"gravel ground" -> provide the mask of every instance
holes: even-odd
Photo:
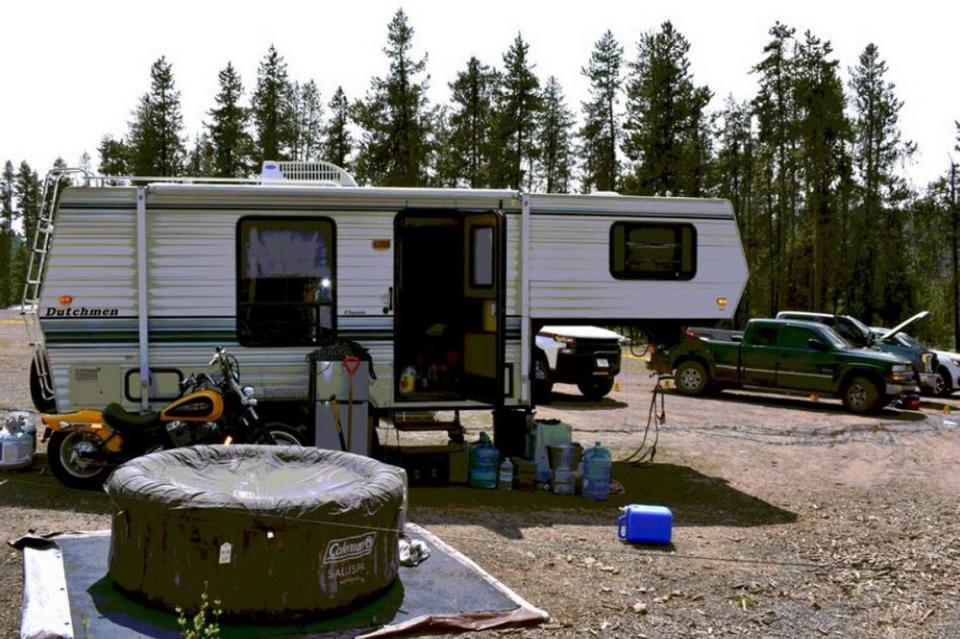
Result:
[[[553,618],[540,628],[482,634],[533,637],[686,637],[709,636],[784,637],[960,637],[960,516],[960,412],[960,400],[928,401],[919,414],[889,410],[871,417],[852,416],[835,401],[729,392],[713,398],[685,398],[669,392],[655,463],[644,468],[617,461],[613,473],[627,494],[599,503],[572,496],[448,488],[414,489],[411,493],[411,519],[429,527]],[[104,495],[65,490],[50,477],[42,453],[32,470],[0,473],[0,538],[12,539],[28,531],[87,530],[109,527],[110,504]],[[628,358],[617,389],[600,403],[581,400],[574,387],[558,386],[552,405],[538,409],[538,416],[560,418],[575,426],[575,437],[586,445],[601,440],[622,461],[641,444],[653,385],[641,360]],[[27,385],[28,351],[18,319],[7,311],[0,313],[0,413],[30,407]],[[673,509],[675,526],[672,548],[625,547],[616,540],[617,507],[629,503],[663,504]],[[0,551],[0,637],[17,635],[22,579],[19,554],[7,547]],[[488,415],[467,417],[470,439],[489,424]]]

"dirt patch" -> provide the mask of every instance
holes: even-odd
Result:
[[[888,410],[878,416],[849,415],[837,401],[729,392],[716,397],[694,399],[668,393],[654,464],[641,467],[618,461],[613,472],[628,492],[604,503],[571,496],[448,488],[414,489],[411,494],[411,519],[430,528],[554,618],[548,625],[507,634],[534,637],[674,637],[719,636],[810,637],[953,637],[959,635],[960,514],[956,500],[960,486],[960,401],[928,402],[919,414]],[[64,490],[47,474],[42,454],[32,470],[0,474],[0,538],[9,539],[28,532],[108,528],[111,508],[105,495]],[[560,418],[574,426],[576,439],[587,445],[599,440],[613,449],[616,459],[625,460],[642,441],[653,383],[640,360],[627,359],[617,389],[601,402],[587,402],[572,387],[558,386],[552,405],[538,409],[538,416]],[[669,549],[624,546],[616,540],[617,507],[629,503],[664,504],[674,510],[674,543]],[[29,408],[27,377],[29,350],[14,316],[0,315],[0,409]],[[0,553],[0,636],[15,636],[19,620],[21,578],[19,554],[6,547]],[[466,416],[470,439],[489,426],[488,414]]]

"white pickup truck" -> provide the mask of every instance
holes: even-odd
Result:
[[[592,326],[545,326],[536,334],[536,347],[534,351],[534,398],[537,403],[548,403],[554,382],[576,384],[583,396],[595,401],[603,398],[612,390],[616,375],[620,372],[622,336],[614,331]]]

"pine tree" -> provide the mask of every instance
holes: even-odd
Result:
[[[752,111],[749,103],[739,103],[729,96],[721,113],[717,139],[717,151],[712,181],[716,196],[732,201],[751,275],[738,312],[741,318],[749,318],[756,298],[763,291],[758,292],[759,284],[769,275],[760,259],[760,251],[766,245],[761,238],[763,229],[758,227],[753,203],[754,183],[754,150],[755,142],[752,126]]]
[[[704,165],[704,110],[711,96],[708,88],[694,85],[688,56],[690,44],[668,21],[662,24],[659,32],[644,33],[639,42],[636,61],[630,64],[631,74],[627,88],[627,93],[624,152],[634,165],[625,182],[625,190],[633,193],[699,196],[703,188],[706,169]]]
[[[621,74],[623,54],[623,49],[609,29],[596,43],[588,64],[580,72],[590,80],[590,100],[583,103],[584,124],[578,133],[581,139],[582,171],[581,185],[583,192],[616,190],[619,173],[619,164],[617,152],[622,136],[620,117],[617,107],[622,89],[622,79]]]
[[[228,63],[218,74],[219,91],[215,98],[216,105],[208,112],[211,121],[206,125],[207,133],[212,150],[213,161],[212,174],[217,177],[231,178],[247,176],[251,171],[250,156],[253,151],[253,142],[248,132],[249,110],[241,104],[244,91],[241,77],[232,64]]]
[[[345,169],[349,168],[349,158],[353,148],[353,140],[349,130],[350,118],[350,104],[341,86],[339,86],[328,104],[331,113],[329,121],[323,130],[323,137],[321,146],[322,158]]]
[[[288,78],[286,61],[272,44],[258,68],[257,86],[252,98],[252,115],[256,134],[255,157],[257,166],[265,160],[290,160],[295,134],[295,110],[293,88]]]
[[[4,164],[2,175],[0,175],[0,308],[4,308],[14,303],[17,290],[17,282],[15,274],[13,248],[14,192],[15,194],[14,184],[15,176],[12,162],[8,160]]]
[[[858,65],[852,69],[849,84],[855,113],[852,124],[853,138],[853,163],[858,184],[859,203],[854,231],[860,240],[854,244],[853,267],[859,274],[859,282],[847,282],[847,293],[851,309],[869,318],[877,314],[886,314],[893,322],[901,312],[906,312],[900,289],[904,283],[896,280],[903,275],[903,269],[897,267],[898,253],[897,246],[903,234],[889,232],[904,222],[897,213],[907,196],[906,182],[897,173],[897,167],[914,151],[914,145],[903,140],[899,127],[899,113],[903,103],[896,97],[894,85],[885,79],[889,68],[880,57],[877,45],[870,43],[860,55]]]
[[[109,135],[105,135],[101,140],[98,150],[98,154],[100,158],[99,169],[99,173],[103,175],[112,175],[121,176],[130,174],[131,172],[129,163],[130,151],[126,144],[123,140],[117,140]]]
[[[449,121],[451,127],[450,144],[456,160],[456,175],[472,188],[481,188],[490,184],[491,168],[490,164],[492,115],[493,101],[498,80],[496,72],[490,67],[481,63],[476,57],[470,57],[465,70],[458,73],[456,81],[450,83],[452,106]]]
[[[141,99],[130,126],[128,141],[130,168],[134,174],[148,176],[160,175],[167,176],[178,176],[182,170],[186,156],[180,100],[180,92],[175,88],[172,67],[162,56],[150,67],[151,88]]]
[[[26,281],[29,264],[29,256],[28,247],[32,246],[38,221],[41,196],[40,179],[25,160],[20,165],[14,181],[14,190],[18,204],[18,209],[15,215],[19,220],[23,231],[22,236],[23,241],[20,246],[17,257],[17,278],[16,285],[20,286]]]
[[[415,33],[402,9],[397,11],[388,27],[388,45],[384,50],[390,62],[389,74],[385,78],[375,77],[372,81],[366,100],[357,105],[357,119],[364,131],[357,160],[357,171],[364,182],[385,186],[416,186],[426,182],[429,153],[432,114],[427,101],[428,78],[419,78],[425,71],[427,58],[413,59],[412,54],[412,38]]]
[[[794,96],[796,84],[792,51],[795,45],[794,29],[777,22],[770,30],[771,40],[764,48],[764,59],[752,68],[759,76],[759,91],[753,101],[754,113],[757,119],[758,161],[763,168],[762,181],[764,188],[763,203],[767,224],[766,235],[770,241],[766,252],[770,270],[767,297],[769,314],[774,314],[783,307],[788,288],[787,275],[789,270],[788,251],[792,237],[798,198],[797,186],[796,138],[797,118]]]
[[[550,76],[544,89],[542,99],[542,110],[539,116],[538,138],[537,142],[538,152],[538,161],[540,176],[547,193],[569,193],[573,165],[572,150],[572,131],[574,123],[574,116],[567,107],[561,86],[555,76]]]
[[[188,155],[186,166],[186,173],[191,176],[202,177],[214,177],[216,170],[215,165],[216,161],[215,148],[211,142],[208,134],[205,132],[195,137],[194,144]]]
[[[529,62],[529,46],[519,33],[503,57],[504,69],[497,92],[494,119],[494,145],[492,154],[494,166],[492,185],[496,187],[529,188],[532,177],[530,169],[533,163],[536,150],[534,138],[538,116],[542,106],[539,81],[533,71],[534,65]]]
[[[797,52],[797,71],[796,100],[800,114],[798,133],[803,182],[804,204],[807,231],[798,246],[811,248],[804,252],[813,258],[804,261],[808,275],[796,286],[808,290],[806,304],[814,311],[826,310],[826,303],[835,284],[834,278],[839,260],[839,246],[837,228],[839,162],[844,152],[843,144],[847,126],[844,110],[845,102],[842,84],[837,73],[838,61],[832,58],[832,48],[829,42],[823,41],[808,31]]]
[[[320,98],[320,92],[315,82],[311,79],[302,85],[294,83],[295,105],[295,127],[292,154],[293,158],[300,161],[308,161],[316,159],[320,151],[323,122],[323,105]]]
[[[461,158],[452,143],[453,130],[450,124],[447,107],[441,107],[437,112],[434,119],[434,140],[433,151],[431,155],[429,184],[434,187],[445,188],[451,188],[457,186]]]

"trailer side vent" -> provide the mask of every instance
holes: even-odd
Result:
[[[333,186],[358,186],[352,175],[342,168],[334,164],[323,161],[304,162],[267,160],[262,163],[261,181],[266,182],[283,181],[306,182],[318,182]]]
[[[74,367],[72,370],[73,376],[73,380],[77,382],[97,382],[99,375],[99,368],[93,367]]]

